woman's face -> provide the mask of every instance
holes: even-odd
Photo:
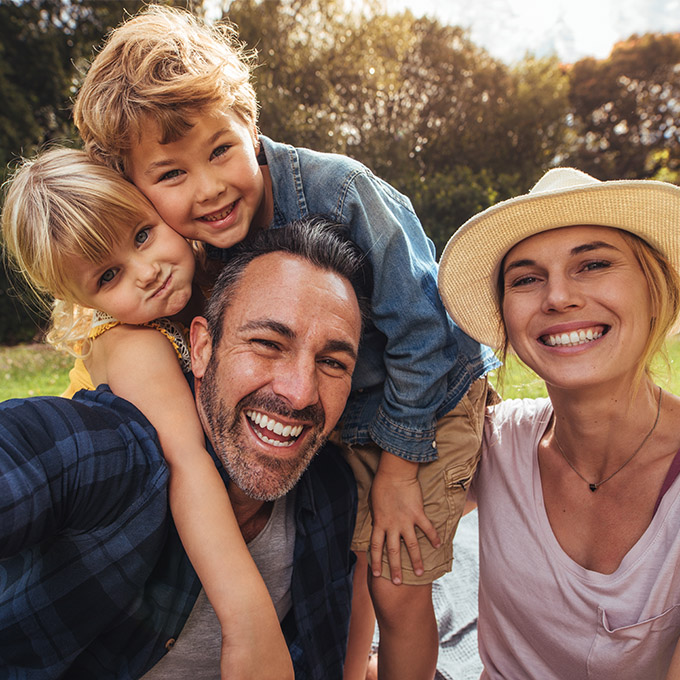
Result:
[[[650,330],[651,305],[647,282],[634,254],[617,229],[593,226],[575,226],[550,230],[525,239],[507,253],[502,266],[504,295],[503,314],[510,344],[521,359],[550,385],[565,388],[575,388],[606,383],[613,380],[632,380],[643,354]]]

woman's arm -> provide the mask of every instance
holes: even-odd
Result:
[[[87,362],[94,385],[106,382],[114,393],[134,403],[156,428],[170,472],[169,498],[173,517],[183,544],[222,626],[222,659],[223,677],[235,678],[272,679],[293,678],[292,664],[271,598],[243,539],[224,485],[212,459],[205,449],[204,436],[191,391],[181,370],[171,343],[155,329],[121,325],[108,331],[94,341],[92,355]]]
[[[680,641],[678,641],[666,676],[666,680],[680,680]]]

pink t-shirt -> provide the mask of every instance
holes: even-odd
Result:
[[[548,399],[505,401],[494,408],[485,430],[484,453],[471,491],[479,503],[480,583],[478,637],[486,678],[513,680],[663,680],[680,634],[680,477],[673,482],[645,533],[624,558],[615,573],[607,575],[582,568],[563,552],[552,531],[544,507],[537,458],[537,445],[550,420],[552,408]]]

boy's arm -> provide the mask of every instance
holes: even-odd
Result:
[[[190,388],[181,371],[172,345],[161,333],[149,328],[119,326],[106,332],[95,341],[91,359],[88,363],[94,384],[106,382],[114,393],[134,403],[156,428],[170,472],[169,496],[173,517],[183,544],[222,626],[222,659],[223,677],[279,680],[293,677],[292,662],[270,596],[244,542],[223,482],[204,446],[204,436]]]
[[[418,463],[411,462],[382,450],[379,465],[370,490],[370,501],[373,524],[370,546],[372,571],[374,576],[379,577],[381,573],[383,549],[386,546],[392,581],[396,584],[401,584],[401,539],[405,544],[416,575],[423,574],[423,564],[415,530],[416,526],[420,527],[435,548],[440,546],[440,538],[434,526],[424,513],[421,487],[417,478]]]

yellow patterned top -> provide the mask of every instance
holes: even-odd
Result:
[[[141,326],[153,328],[163,334],[173,345],[183,372],[188,372],[191,367],[191,361],[187,329],[182,325],[171,321],[166,318],[161,318],[145,324]],[[70,398],[81,389],[95,389],[90,375],[82,359],[76,359],[74,366],[69,373],[69,386],[61,396]],[[112,328],[121,325],[119,321],[108,315],[95,311],[92,324],[88,337],[93,340]]]

